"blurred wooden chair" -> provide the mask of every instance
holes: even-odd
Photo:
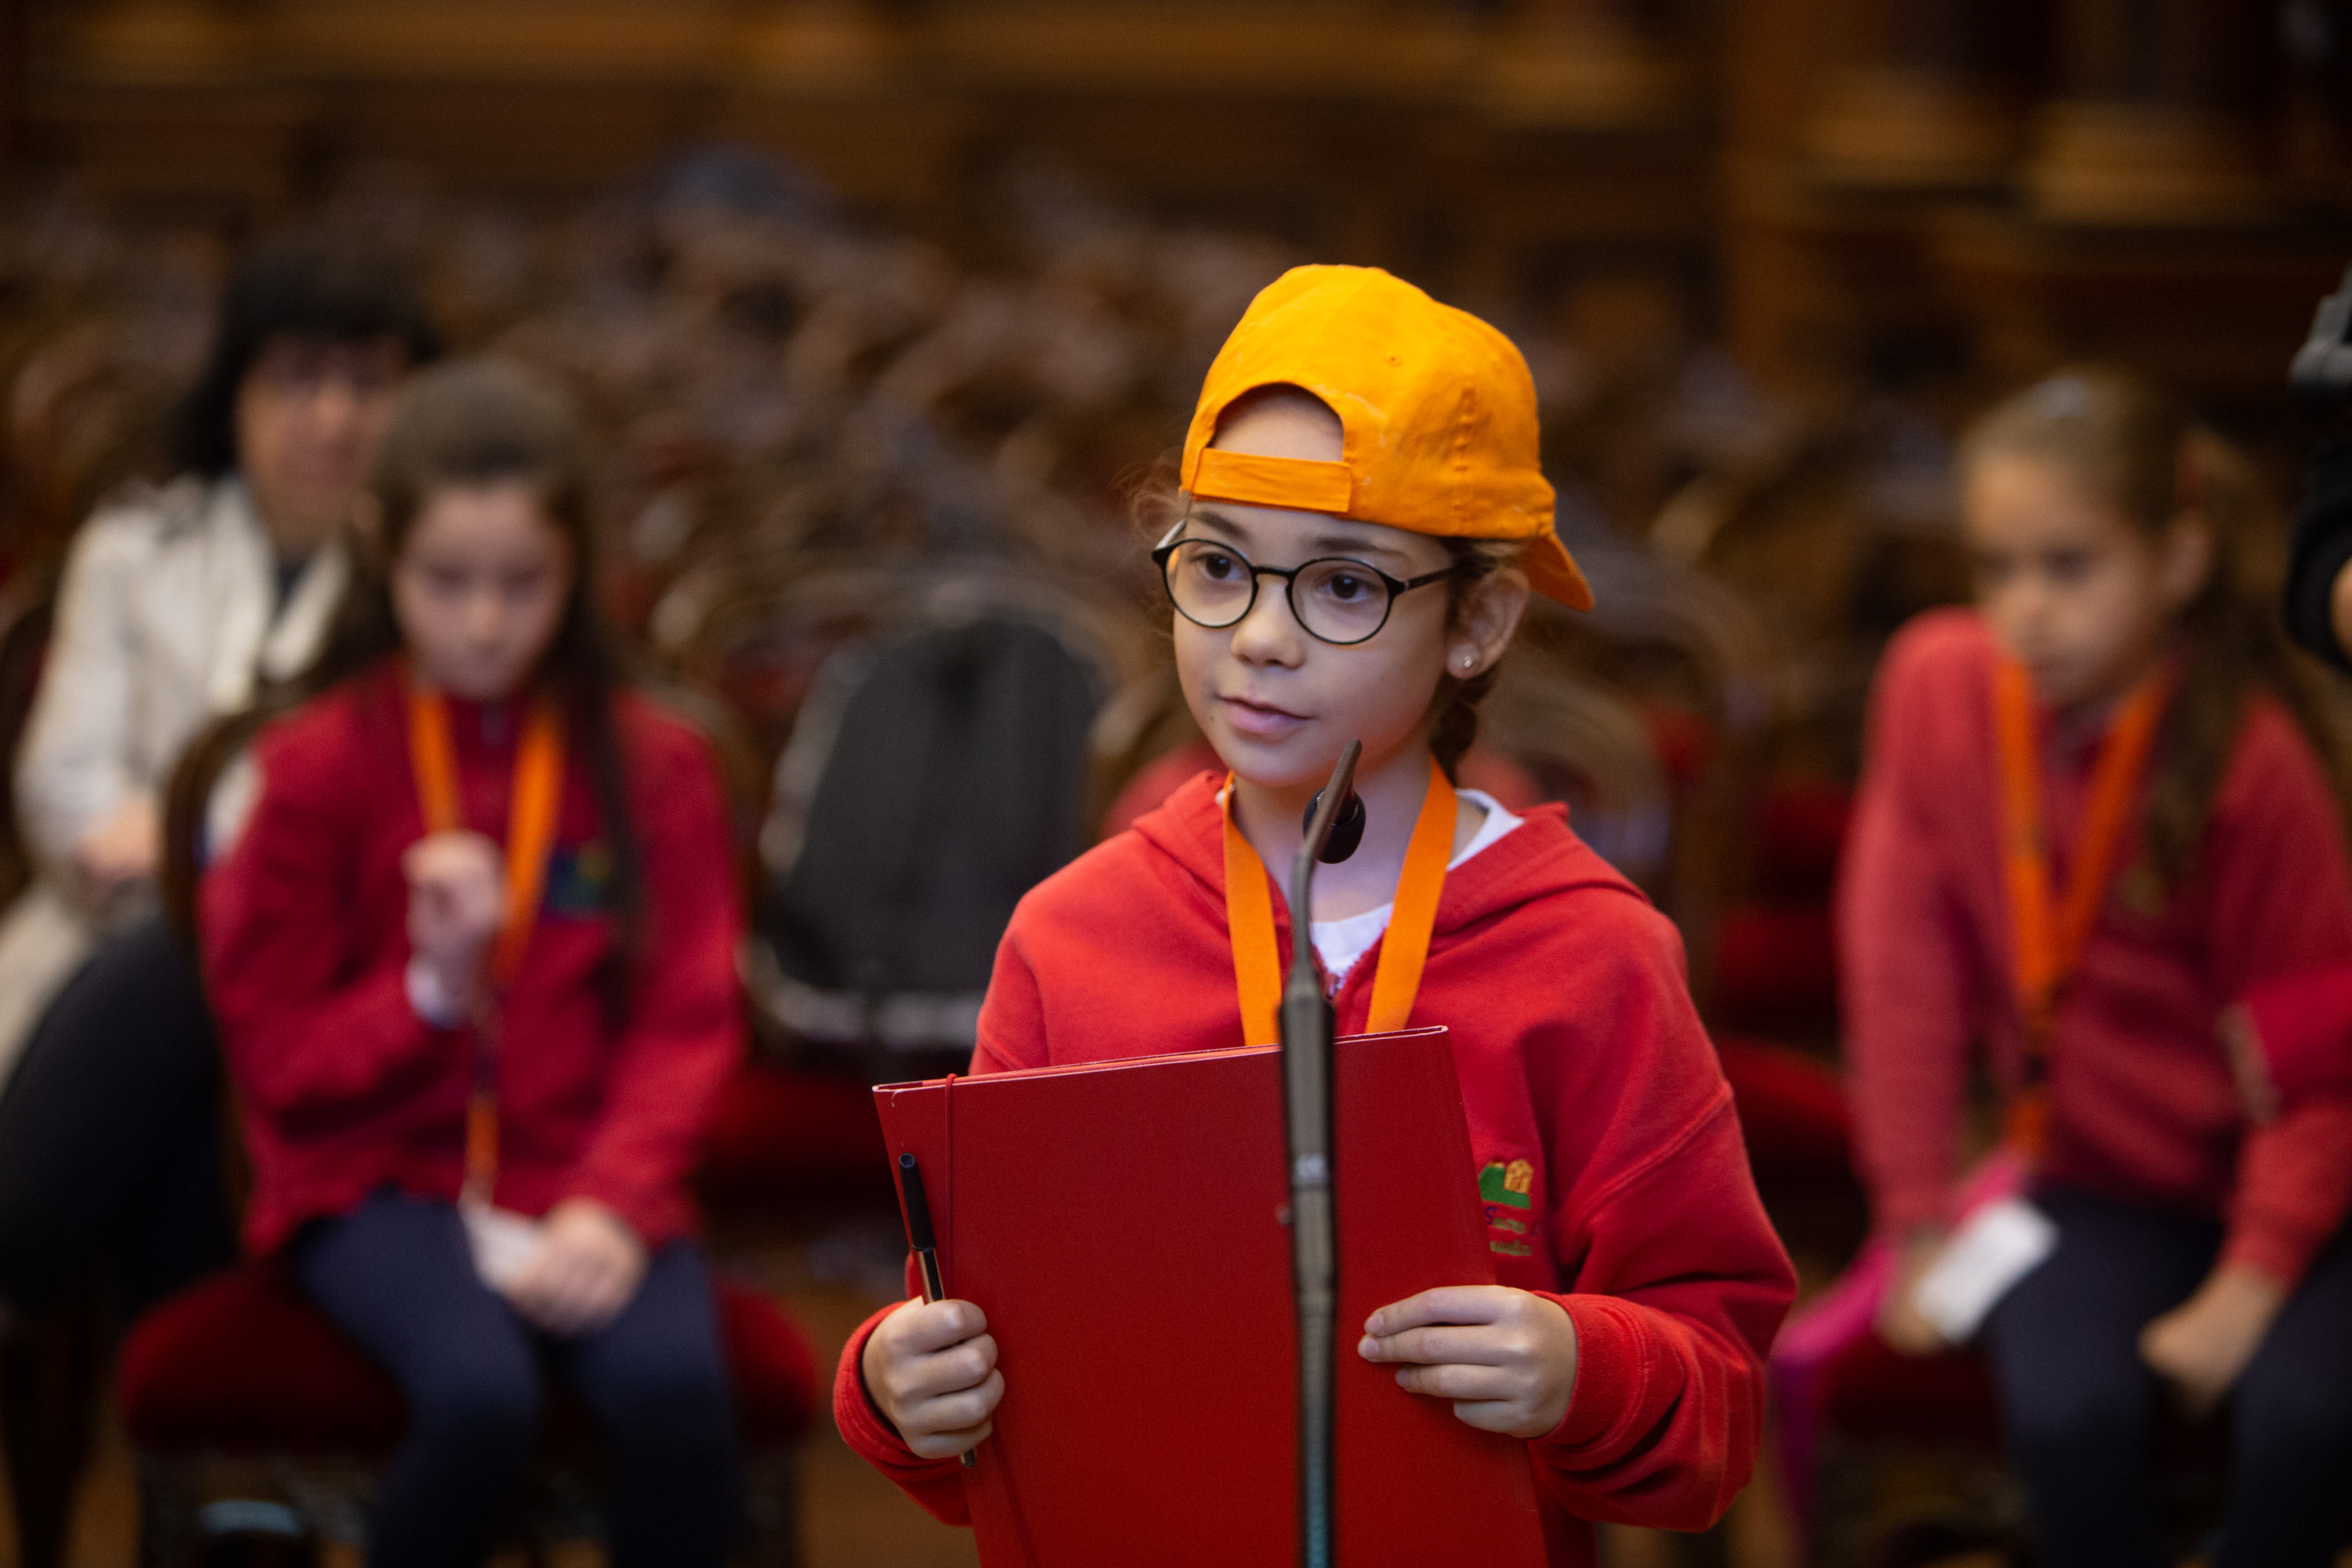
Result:
[[[14,763],[37,690],[54,617],[58,575],[54,567],[24,569],[0,586],[0,757],[7,763],[0,772],[0,909],[14,900],[32,879],[34,868],[28,847],[25,844],[16,807]]]
[[[109,494],[131,479],[161,478],[168,410],[188,366],[185,343],[161,340],[153,324],[96,315],[65,324],[23,361],[6,392],[5,434],[13,515],[8,520],[7,552],[18,565],[56,565],[75,530]]]
[[[764,880],[745,958],[745,982],[769,1026],[805,1051],[882,1079],[962,1068],[997,944],[1017,898],[1086,847],[1085,795],[1090,731],[1116,678],[1108,644],[1087,604],[1013,563],[941,563],[890,576],[869,599],[866,635],[841,643],[816,671],[780,758],[760,849]]]
[[[1852,805],[1852,791],[1839,782],[1815,779],[1771,780],[1748,812],[1750,861],[1743,896],[1722,911],[1716,936],[1711,1015],[1721,1025],[1744,1031],[1776,1033],[1823,1045],[1834,1038],[1839,1016],[1838,970],[1832,906],[1834,876]]]
[[[140,1474],[142,1563],[165,1568],[185,1562],[201,1508],[223,1486],[261,1487],[297,1510],[320,1537],[359,1544],[376,1474],[404,1426],[401,1400],[390,1379],[300,1295],[278,1262],[247,1263],[207,1279],[149,1311],[125,1339],[117,1389]],[[736,1559],[747,1568],[791,1568],[798,1560],[796,1454],[825,1393],[801,1332],[764,1297],[721,1276],[714,1283],[746,1467],[745,1510]],[[583,1407],[565,1392],[554,1401],[536,1465],[501,1533],[540,1556],[555,1542],[594,1537],[599,1527],[594,1433]]]
[[[91,1435],[91,1415],[102,1373],[104,1331],[101,1304],[94,1283],[76,1289],[35,1321],[0,1325],[0,1445],[4,1443],[22,1568],[53,1568],[64,1559],[74,1497]],[[0,773],[0,909],[5,909],[29,883],[36,870],[16,812],[14,761],[37,687],[54,613],[57,574],[54,567],[21,571],[0,588],[0,757],[8,763]]]

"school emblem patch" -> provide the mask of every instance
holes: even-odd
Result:
[[[612,868],[610,852],[600,839],[568,849],[557,849],[550,857],[541,907],[551,915],[581,918],[604,913],[609,899]]]
[[[1487,1163],[1479,1173],[1480,1194],[1489,1231],[1490,1251],[1517,1258],[1531,1256],[1534,1250],[1528,1238],[1532,1215],[1533,1165],[1522,1158],[1507,1163],[1498,1161]]]

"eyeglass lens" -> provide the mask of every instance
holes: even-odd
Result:
[[[1302,626],[1314,636],[1336,644],[1365,640],[1381,629],[1389,613],[1391,595],[1385,582],[1362,563],[1336,557],[1314,560],[1298,568],[1288,585],[1290,603]],[[1237,552],[1211,541],[1185,541],[1179,544],[1168,562],[1167,580],[1178,609],[1198,624],[1213,629],[1237,624],[1250,610],[1257,583],[1250,563]]]

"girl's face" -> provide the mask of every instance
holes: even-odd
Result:
[[[1361,772],[1370,773],[1410,747],[1425,744],[1429,710],[1442,672],[1469,677],[1499,657],[1526,595],[1515,574],[1506,574],[1500,597],[1509,601],[1507,616],[1474,614],[1462,627],[1450,625],[1448,587],[1439,583],[1397,595],[1382,628],[1367,641],[1338,647],[1309,635],[1293,613],[1280,578],[1260,577],[1255,601],[1240,623],[1207,629],[1171,611],[1178,675],[1191,712],[1221,758],[1246,782],[1278,790],[1320,787],[1349,738],[1363,741]],[[1235,555],[1215,563],[1223,572],[1237,570],[1239,557],[1256,566],[1288,568],[1319,557],[1351,557],[1402,581],[1445,569],[1452,556],[1436,539],[1390,527],[1287,509],[1213,501],[1192,503],[1181,536],[1232,546]],[[1339,425],[1327,410],[1282,399],[1238,414],[1216,438],[1219,448],[1331,462],[1341,457]]]
[[[2210,567],[2210,540],[2202,522],[2186,514],[2152,538],[2054,463],[2032,458],[1993,455],[1976,463],[1963,489],[1963,523],[1980,609],[2003,648],[2026,668],[2042,700],[2061,710],[2111,700],[2128,691],[2159,659],[2171,620],[2200,591]]]
[[[392,599],[404,643],[421,676],[434,686],[469,701],[498,701],[516,692],[534,671],[558,629],[572,584],[573,562],[569,541],[545,516],[534,488],[518,479],[443,489],[434,494],[415,519],[392,569]]]

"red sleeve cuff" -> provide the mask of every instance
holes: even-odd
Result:
[[[926,1460],[916,1456],[873,1403],[863,1378],[862,1359],[866,1343],[882,1319],[900,1305],[894,1303],[876,1312],[851,1334],[837,1367],[834,1391],[834,1413],[837,1427],[850,1448],[883,1472],[941,1521],[952,1525],[969,1524],[970,1515],[961,1479],[961,1467],[955,1459]]]
[[[860,1324],[849,1338],[837,1366],[834,1395],[836,1425],[853,1449],[877,1462],[892,1461],[910,1465],[919,1462],[892,1425],[881,1414],[866,1388],[862,1370],[863,1354],[870,1337],[885,1315],[897,1309],[895,1304],[880,1310]]]
[[[1643,1411],[1653,1366],[1649,1336],[1636,1309],[1615,1299],[1596,1295],[1544,1294],[1568,1312],[1577,1338],[1577,1367],[1568,1409],[1558,1427],[1537,1441],[1567,1456],[1608,1452],[1623,1444],[1644,1421]]]
[[[2342,1227],[2352,1206],[2352,1104],[2328,1098],[2292,1108],[2277,1122],[2251,1131],[2240,1152],[2236,1194],[2231,1205],[2221,1259],[2266,1271],[2291,1288],[2298,1285],[2313,1261]]]
[[[2300,1284],[2314,1252],[2272,1234],[2260,1231],[2245,1234],[2232,1234],[2225,1244],[2218,1261],[2221,1265],[2251,1268],[2271,1276],[2291,1291]]]
[[[2335,1231],[2335,1223],[2313,1223],[2317,1216],[2273,1212],[2242,1198],[2231,1214],[2218,1262],[2256,1268],[2269,1274],[2291,1290],[2298,1286],[2313,1262]],[[2340,1206],[2333,1205],[2336,1223],[2342,1220]]]

